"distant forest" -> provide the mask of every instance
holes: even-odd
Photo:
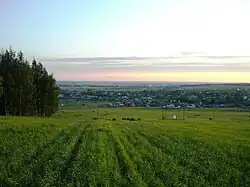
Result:
[[[59,101],[58,97],[59,93],[59,89],[56,85],[56,81],[53,74],[49,74],[43,65],[39,62],[37,62],[34,58],[31,64],[25,59],[24,55],[21,51],[17,53],[11,49],[5,50],[0,51],[0,115],[27,116],[36,116],[49,117],[57,110]]]

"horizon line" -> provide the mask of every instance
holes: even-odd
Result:
[[[250,82],[226,82],[214,81],[216,82],[210,81],[155,81],[151,80],[153,81],[134,80],[119,80],[121,81],[113,80],[57,80],[57,82],[143,82],[148,83],[146,82],[151,83],[149,82],[154,83],[195,83],[212,84],[250,84]]]

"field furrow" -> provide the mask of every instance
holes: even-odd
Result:
[[[72,168],[72,181],[69,183],[70,185],[91,186],[95,185],[100,179],[98,169],[98,135],[97,126],[96,124],[92,122],[88,122],[88,127],[84,132],[82,136],[82,142],[83,142],[79,148],[78,153],[76,157],[76,159]]]
[[[89,124],[87,124],[85,125],[82,126],[84,127],[78,126],[78,131],[80,131],[80,133],[75,142],[68,157],[65,162],[63,167],[60,172],[61,180],[62,181],[66,183],[76,182],[73,180],[72,173],[73,165],[74,165],[76,161],[77,155],[81,146],[84,142],[83,141],[83,136],[86,130],[89,126]]]
[[[184,176],[192,175],[197,177],[199,183],[206,185],[221,185],[226,183],[231,184],[242,183],[234,179],[238,178],[240,179],[242,175],[241,170],[238,169],[238,166],[231,166],[229,171],[228,165],[233,158],[231,158],[227,155],[223,154],[218,148],[209,146],[203,142],[190,139],[186,137],[176,137],[176,139],[180,140],[178,144],[174,144],[170,141],[175,137],[168,137],[168,135],[161,135],[158,133],[155,135],[151,133],[140,131],[137,132],[149,141],[152,146],[155,146],[163,152],[168,155],[174,155],[173,161],[177,165],[175,166],[186,172]],[[216,180],[223,177],[227,179],[224,181]],[[234,169],[234,173],[230,172]],[[186,140],[188,142],[182,142]],[[234,176],[237,175],[237,177]]]
[[[131,158],[128,152],[129,151],[126,146],[122,143],[125,143],[121,140],[122,138],[113,128],[112,130],[113,140],[115,143],[115,149],[117,158],[119,163],[120,169],[122,176],[126,179],[127,185],[134,186],[147,186],[147,185],[144,180],[143,182],[142,176],[138,172],[136,169],[136,166],[134,162],[133,163],[133,158]]]
[[[60,184],[60,178],[61,180],[60,174],[61,168],[65,165],[65,161],[70,153],[70,151],[74,145],[74,143],[79,135],[78,130],[77,128],[73,128],[72,131],[68,132],[50,151],[46,152],[45,153],[44,155],[35,166],[33,169],[34,176],[33,174],[32,179],[33,184],[38,185],[38,184],[47,185],[55,185]]]
[[[153,145],[144,137],[140,136],[138,132],[131,129],[125,126],[122,131],[125,133],[126,137],[124,140],[128,146],[131,155],[134,159],[138,170],[141,174],[146,182],[152,186],[170,186],[175,184],[175,176],[171,174],[174,172],[178,172],[182,175],[188,176],[191,174],[182,167],[180,167],[176,164],[174,156],[167,154],[157,147]],[[184,183],[189,183],[187,178],[179,180],[179,185],[184,185]],[[130,144],[127,143],[130,142]]]

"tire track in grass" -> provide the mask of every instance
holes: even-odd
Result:
[[[98,169],[98,154],[99,156],[98,147],[98,142],[96,122],[90,121],[89,122],[89,127],[85,132],[82,137],[84,144],[81,144],[74,164],[72,167],[72,177],[73,181],[71,182],[71,186],[94,186],[98,184],[102,176],[101,175]]]
[[[115,145],[113,141],[112,141],[113,139],[111,133],[108,133],[107,137],[107,141],[105,143],[105,153],[107,157],[106,156],[107,164],[107,170],[109,170],[109,186],[118,186],[123,183],[122,181],[123,179],[121,175],[119,166],[118,161],[116,155]]]
[[[98,125],[99,146],[101,155],[100,154],[99,164],[102,175],[106,177],[104,184],[104,186],[121,186],[121,184],[126,184],[126,182],[124,178],[121,174],[118,160],[116,155],[115,144],[114,140],[113,139],[112,133],[109,127],[112,123],[106,121],[105,123],[99,124]]]
[[[109,132],[108,128],[105,127],[107,124],[102,125],[101,123],[97,123],[97,128],[98,146],[98,153],[99,151],[98,162],[99,170],[102,176],[99,185],[104,186],[111,186],[110,183],[110,181],[112,177],[111,172],[112,174],[112,168],[110,168],[110,164],[112,164],[112,158],[108,157],[110,156],[108,151],[107,149],[107,145],[111,146],[110,145],[110,143],[108,140],[108,136]]]
[[[49,159],[49,155],[54,152],[53,151],[58,143],[60,143],[63,141],[67,141],[68,139],[68,133],[64,131],[61,131],[60,133],[56,135],[56,138],[55,138],[47,144],[43,146],[38,148],[28,159],[25,159],[23,163],[17,170],[20,173],[17,175],[13,175],[18,177],[17,182],[18,183],[24,185],[32,184],[34,180],[32,179],[37,176],[43,168],[44,163],[43,161],[47,156]],[[70,132],[75,131],[72,128]],[[43,149],[44,147],[44,151]]]
[[[238,170],[234,168],[229,169],[225,164],[230,165],[230,161],[226,160],[223,154],[217,150],[217,148],[214,149],[213,145],[205,144],[203,142],[199,142],[193,139],[187,139],[184,137],[179,137],[179,142],[178,140],[176,146],[170,148],[168,143],[161,144],[161,142],[171,141],[174,137],[169,137],[162,135],[158,137],[139,130],[137,133],[144,137],[146,139],[154,146],[158,148],[163,152],[169,155],[175,155],[175,159],[173,160],[178,168],[183,168],[183,172],[179,175],[180,180],[190,184],[194,186],[199,185],[216,185],[220,186],[223,184],[227,185],[232,184],[238,186],[240,183],[234,180],[236,175],[236,179],[240,175]],[[188,175],[190,176],[195,175],[191,181],[184,178]],[[227,175],[227,179],[223,182],[221,181],[221,177]],[[235,170],[233,176],[231,170]],[[224,159],[222,163],[220,160]],[[225,173],[222,176],[221,173]]]
[[[192,161],[190,160],[184,159],[178,155],[177,156],[175,150],[169,151],[171,150],[168,150],[159,144],[160,141],[154,140],[154,138],[149,137],[144,133],[140,131],[136,132],[147,141],[149,144],[158,149],[171,160],[172,160],[171,164],[174,170],[175,170],[179,173],[180,173],[177,180],[178,183],[183,185],[187,185],[195,186],[202,183],[203,183],[205,186],[206,182],[204,179],[199,176],[196,177],[197,179],[190,181],[190,179],[192,175],[192,170],[188,167],[187,166],[188,164],[192,164]],[[166,172],[160,173],[161,177],[162,176],[166,175],[164,173]],[[176,157],[172,156],[175,155],[176,155]]]
[[[115,131],[111,128],[110,128],[112,132],[112,137],[114,142],[116,155],[119,164],[121,175],[125,178],[126,182],[124,185],[135,186],[147,186],[147,185],[142,179],[140,175],[140,174],[137,173],[135,168],[136,168],[133,162],[130,158],[123,144],[120,139],[117,135]]]
[[[110,123],[106,122],[100,123],[100,121],[94,123],[93,128],[92,130],[96,138],[92,143],[96,146],[93,147],[91,152],[93,156],[95,162],[91,164],[93,165],[94,163],[94,178],[87,183],[86,185],[102,186],[120,186],[121,182],[123,178],[121,176],[119,172],[119,167],[117,167],[118,163],[115,157],[114,158],[115,153],[114,148],[113,149],[114,144],[110,131],[109,127]]]
[[[122,130],[124,131],[124,129],[128,132],[128,137],[132,136],[132,139],[130,138],[133,144],[138,147],[139,152],[140,151],[142,146],[141,144],[137,143],[137,140],[144,143],[145,147],[149,152],[150,150],[150,154],[149,155],[146,151],[146,155],[145,159],[148,160],[148,158],[151,164],[156,175],[156,178],[160,178],[167,186],[171,185],[170,186],[175,184],[175,181],[182,185],[197,185],[200,183],[197,183],[203,181],[203,185],[205,183],[204,179],[200,178],[198,179],[199,176],[197,176],[197,180],[193,181],[194,180],[190,181],[190,178],[192,178],[192,174],[191,170],[186,168],[186,166],[179,163],[178,160],[183,158],[176,157],[172,156],[177,154],[178,150],[174,152],[172,151],[167,150],[167,151],[158,143],[162,142],[158,140],[154,140],[158,138],[152,136],[152,139],[143,134],[141,129],[137,127],[127,127]],[[177,176],[175,176],[175,175],[176,172],[181,174]],[[144,155],[143,151],[142,154]]]
[[[137,167],[137,171],[140,172],[140,176],[141,174],[143,180],[150,186],[164,186],[164,184],[162,178],[157,177],[155,171],[157,171],[157,168],[153,168],[151,161],[147,159],[147,155],[150,150],[148,146],[146,146],[145,142],[140,140],[134,133],[129,130],[131,129],[124,127],[121,132],[125,133],[124,139],[122,140],[124,145],[126,144],[130,158],[134,158],[134,163]]]
[[[83,135],[88,127],[89,127],[89,124],[88,124],[82,129],[80,134],[75,142],[75,143],[68,158],[64,164],[64,167],[60,170],[61,181],[68,183],[72,182],[72,172],[73,166],[76,161],[77,155],[79,151],[81,144],[82,146],[83,141],[82,139]]]
[[[44,154],[37,164],[33,167],[31,184],[29,185],[33,185],[38,186],[43,184],[44,182],[47,186],[49,184],[53,184],[58,177],[57,174],[58,168],[60,168],[60,163],[68,153],[67,149],[69,145],[70,144],[68,143],[73,141],[77,132],[77,128],[75,125],[71,130],[66,133],[65,132],[65,136],[61,137],[60,141],[50,150],[44,153]]]

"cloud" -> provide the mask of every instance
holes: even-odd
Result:
[[[184,53],[185,55],[165,57],[106,57],[84,58],[66,58],[46,59],[42,60],[47,68],[54,72],[87,72],[115,72],[119,71],[120,72],[135,71],[142,72],[146,71],[159,72],[250,72],[250,56],[189,56],[189,54],[198,54],[196,53]]]
[[[185,55],[189,56],[193,55],[204,54],[201,52],[181,52],[180,54],[184,56]]]
[[[177,81],[217,81],[230,82],[234,81],[243,82],[250,82],[250,56],[207,56],[194,53],[192,54],[180,54],[179,56],[159,57],[106,57],[84,58],[61,58],[40,60],[45,66],[48,71],[53,73],[58,80],[108,80],[112,81],[117,80],[133,80],[148,81],[152,80]]]
[[[84,58],[65,58],[49,59],[42,61],[48,70],[54,73],[59,80],[142,80],[147,80],[192,81],[227,81],[250,82],[250,56],[206,56],[195,53],[189,54],[184,53],[178,56],[160,57],[106,57]]]

